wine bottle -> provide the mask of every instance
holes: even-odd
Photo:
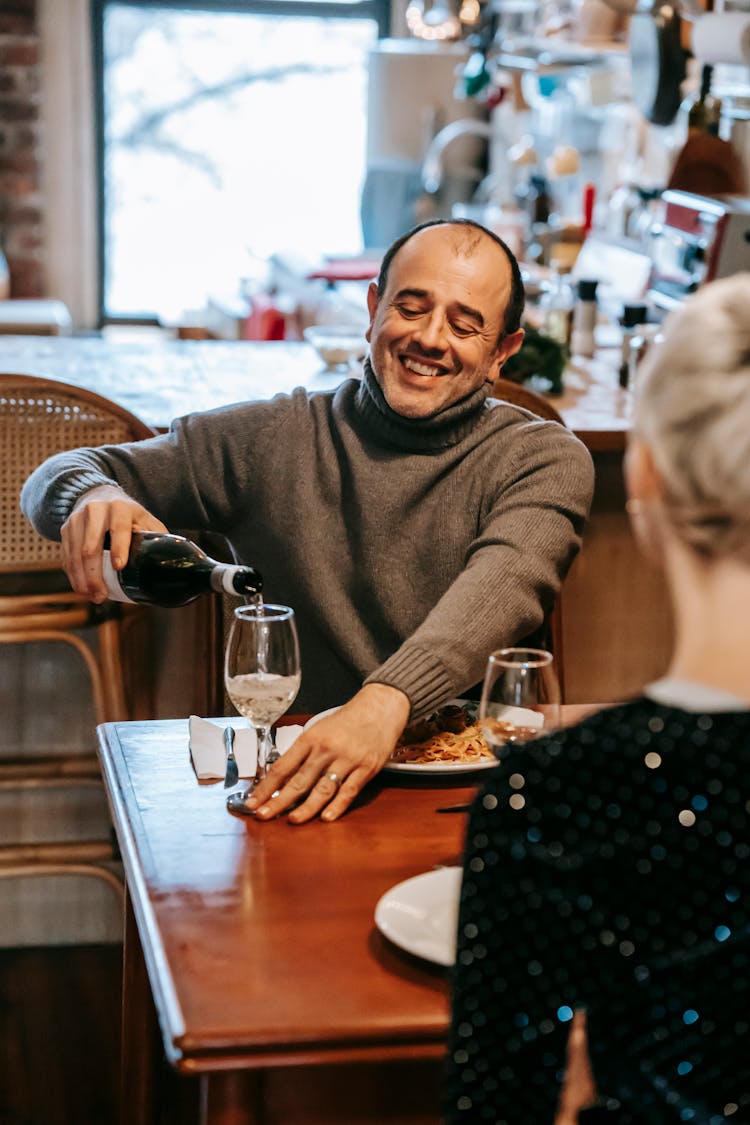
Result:
[[[713,65],[706,64],[702,67],[700,88],[698,96],[690,108],[688,116],[688,134],[702,133],[718,137],[722,108],[722,101],[710,92],[713,73]]]
[[[123,570],[115,570],[110,559],[109,538],[105,538],[103,558],[103,573],[111,600],[134,603],[147,603],[169,608],[184,606],[203,594],[214,592],[244,595],[258,595],[262,588],[262,577],[253,567],[221,563],[211,558],[193,542],[184,537],[156,532],[133,531],[128,560]]]

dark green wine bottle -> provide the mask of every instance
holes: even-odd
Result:
[[[713,73],[713,66],[707,64],[702,67],[700,88],[698,96],[690,108],[688,118],[688,134],[702,133],[717,137],[719,132],[722,108],[722,101],[710,92]]]
[[[203,594],[214,592],[253,596],[258,595],[262,589],[262,576],[253,567],[221,563],[211,558],[193,542],[181,536],[154,532],[133,531],[129,556],[124,568],[117,572],[112,565],[109,553],[109,539],[105,539],[103,565],[104,576],[111,600],[158,605],[169,608],[184,606]]]

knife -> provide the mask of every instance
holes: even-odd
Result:
[[[224,742],[227,756],[226,765],[226,770],[224,782],[224,788],[228,788],[237,784],[239,778],[237,761],[234,752],[234,740],[235,734],[234,730],[230,725],[224,728]]]

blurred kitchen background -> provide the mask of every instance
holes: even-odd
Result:
[[[644,263],[665,258],[664,189],[732,197],[719,216],[745,207],[750,155],[750,0],[731,0],[709,13],[697,1],[599,0],[257,0],[253,2],[153,3],[113,0],[18,0],[0,5],[0,241],[7,265],[0,295],[31,304],[4,307],[13,330],[87,333],[127,325],[226,339],[299,338],[306,323],[363,318],[363,294],[384,247],[399,233],[424,217],[455,214],[474,215],[498,231],[528,263],[572,265],[587,235],[636,254],[623,260],[639,277]],[[724,162],[700,157],[679,165],[703,82],[704,133],[727,143]],[[705,246],[697,261],[670,263],[671,280],[688,290],[707,270]]]

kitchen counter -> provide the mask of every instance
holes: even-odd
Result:
[[[311,391],[333,389],[346,375],[326,370],[313,349],[304,342],[240,342],[173,340],[156,336],[129,340],[92,337],[52,337],[0,336],[0,370],[53,378],[92,390],[121,404],[158,429],[166,429],[173,418],[194,410],[203,410],[242,400],[265,399],[301,386]],[[628,394],[619,388],[617,378],[618,348],[606,348],[592,361],[577,361],[568,368],[564,395],[552,399],[565,421],[592,451],[622,451],[628,426]]]
[[[630,424],[631,394],[619,386],[620,348],[600,348],[594,360],[574,359],[565,370],[563,395],[549,398],[568,425],[592,452],[623,452]]]

